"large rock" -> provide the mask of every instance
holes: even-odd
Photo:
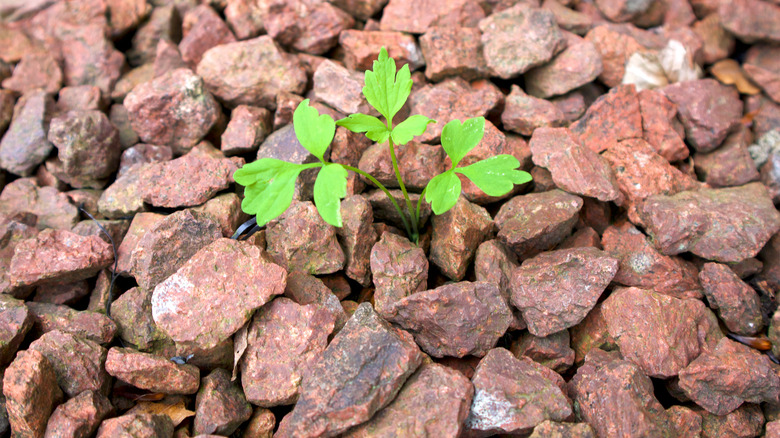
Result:
[[[57,330],[45,334],[31,344],[29,349],[39,352],[49,360],[55,372],[59,386],[67,396],[73,397],[85,391],[96,391],[104,395],[108,394],[111,383],[111,379],[104,369],[107,353],[107,349],[95,342]]]
[[[760,0],[735,0],[726,2],[719,2],[718,13],[723,27],[744,42],[749,43],[763,40],[776,43],[780,41],[780,31],[776,25],[780,17],[780,6],[775,2]]]
[[[706,263],[699,274],[699,277],[710,307],[717,310],[721,319],[729,330],[735,333],[743,335],[755,335],[763,326],[760,298],[756,291],[740,279],[738,275],[728,266],[716,263]]]
[[[455,280],[463,279],[478,247],[493,229],[493,222],[488,212],[482,207],[471,203],[461,196],[455,206],[443,214],[434,217],[432,221],[432,232],[430,254],[430,260],[448,277]]]
[[[480,19],[484,18],[485,13],[478,2],[470,0],[430,0],[424,5],[416,4],[408,0],[391,0],[384,9],[380,23],[380,29],[420,34],[425,32],[432,26],[467,27],[476,27]]]
[[[16,358],[4,372],[2,388],[8,414],[8,420],[15,436],[22,437],[43,437],[50,414],[62,398],[62,392],[57,384],[55,372],[49,361],[40,352],[27,350],[19,353]]]
[[[193,428],[193,434],[215,434],[229,436],[243,423],[251,417],[252,413],[251,405],[247,401],[237,382],[230,382],[230,372],[224,369],[218,368],[203,378],[196,398],[195,409],[196,413]]]
[[[536,129],[547,127],[559,127],[564,125],[566,121],[566,117],[562,111],[554,104],[549,101],[528,95],[521,89],[517,85],[513,85],[510,94],[507,96],[504,110],[501,115],[501,120],[505,129],[527,136],[531,136]]]
[[[385,232],[371,250],[370,265],[375,289],[374,296],[374,303],[377,313],[385,317],[392,315],[392,310],[396,303],[402,299],[413,294],[427,289],[427,284],[429,263],[423,250],[411,243],[408,239],[390,232]]]
[[[186,12],[183,18],[182,28],[183,36],[178,46],[183,61],[193,68],[197,66],[205,52],[213,47],[223,44],[231,43],[237,40],[230,29],[214,9],[207,5],[201,5]]]
[[[6,185],[0,196],[0,214],[12,217],[20,214],[36,216],[31,224],[39,229],[50,228],[65,230],[70,230],[79,220],[79,212],[76,206],[72,204],[69,197],[64,193],[60,192],[54,187],[41,187],[31,178],[20,178]]]
[[[662,93],[656,90],[643,90],[638,93],[644,139],[648,142],[655,151],[669,162],[681,161],[689,156],[689,150],[684,141],[684,128],[677,117],[677,106]]]
[[[84,391],[56,408],[49,419],[46,428],[44,437],[77,437],[92,436],[96,431],[104,418],[113,412],[113,407],[107,397],[95,391]]]
[[[578,121],[571,125],[571,131],[580,141],[583,145],[599,153],[611,147],[615,142],[633,138],[643,138],[643,128],[639,99],[634,84],[616,86],[604,95],[598,97],[588,108],[585,114]]]
[[[602,73],[603,69],[601,55],[592,43],[570,33],[565,33],[568,46],[548,63],[527,72],[524,76],[526,90],[530,95],[541,98],[548,98],[553,96],[562,95],[593,81]]]
[[[425,34],[420,37],[420,46],[426,65],[425,74],[426,78],[432,81],[439,81],[451,76],[455,76],[470,80],[482,78],[489,76],[489,72],[482,52],[481,33],[477,28],[459,28],[439,26],[428,28]]]
[[[336,230],[341,245],[344,251],[346,260],[344,269],[347,276],[364,286],[370,285],[371,281],[370,256],[373,247],[379,237],[373,226],[373,211],[371,205],[363,196],[353,195],[343,200],[341,204],[341,210],[343,226]]]
[[[37,334],[41,334],[56,330],[72,334],[72,335],[96,342],[102,345],[107,345],[112,341],[116,333],[117,328],[114,322],[104,314],[90,311],[77,311],[67,306],[45,303],[30,302],[26,303],[34,318],[33,331]]]
[[[68,31],[67,36],[61,40],[64,80],[66,86],[92,85],[97,86],[105,96],[110,95],[121,74],[125,61],[124,55],[114,47],[113,43],[107,37],[103,27],[96,25],[74,27]]]
[[[267,302],[275,295],[283,294],[286,283],[286,272],[280,266],[269,263],[263,258],[261,249],[248,243],[225,238],[220,238],[197,252],[172,275],[155,287],[151,302],[155,323],[176,342],[202,349],[213,348],[230,337],[248,321],[255,310]]]
[[[19,346],[22,342],[26,334],[31,328],[33,323],[31,314],[23,301],[14,298],[6,294],[0,294],[0,366],[5,366],[13,360]]]
[[[118,379],[141,389],[168,394],[193,394],[197,392],[200,382],[200,376],[199,369],[193,365],[187,364],[181,365],[160,356],[139,352],[126,348],[113,347],[109,350],[105,366],[107,372]]]
[[[0,142],[0,167],[14,174],[25,176],[32,175],[37,167],[46,160],[53,148],[47,137],[50,119],[54,110],[54,102],[51,96],[42,90],[34,90],[21,97],[14,108],[14,116],[8,129]]]
[[[268,35],[281,45],[312,55],[323,55],[336,45],[341,32],[354,26],[355,21],[348,13],[326,1],[294,0],[289,0],[282,2],[275,2],[269,9],[269,13],[263,24]]]

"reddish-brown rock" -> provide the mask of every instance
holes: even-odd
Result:
[[[656,195],[646,199],[639,208],[639,214],[656,247],[664,254],[671,255],[689,251],[701,257],[720,262],[737,262],[756,255],[773,234],[780,230],[780,215],[774,207],[766,190],[760,183],[751,183],[741,187],[682,192],[674,196]]]
[[[144,144],[136,144],[124,150],[120,158],[120,162],[117,177],[120,177],[135,165],[152,163],[157,162],[170,161],[173,157],[173,151],[169,146]]]
[[[440,145],[428,145],[412,140],[404,145],[395,145],[395,149],[397,164],[400,174],[405,186],[409,190],[422,191],[431,179],[444,171],[444,151]],[[367,148],[362,155],[358,164],[358,168],[370,174],[386,187],[391,188],[400,188],[398,180],[394,170],[390,153],[386,142],[382,144],[375,144]]]
[[[614,277],[618,269],[618,260],[595,248],[575,248],[563,250],[550,251],[524,261],[521,267],[514,270],[510,288],[512,304],[521,310],[529,331],[536,336],[543,337],[578,324],[593,307],[604,290]]]
[[[255,408],[254,412],[250,420],[245,424],[244,435],[248,438],[272,438],[276,423],[276,418],[273,412],[265,408]]]
[[[679,373],[679,385],[686,395],[698,405],[716,415],[727,415],[745,402],[756,403],[766,402],[777,403],[780,392],[780,381],[769,359],[757,351],[727,338],[723,338],[712,351],[703,353]]]
[[[96,391],[104,395],[109,392],[111,381],[109,375],[105,372],[104,367],[107,354],[107,350],[96,342],[57,330],[54,330],[46,333],[30,345],[29,349],[37,351],[47,358],[54,369],[58,384],[67,396],[73,397],[85,391]]]
[[[275,109],[276,94],[283,91],[299,94],[303,93],[306,83],[306,75],[302,68],[292,56],[283,52],[276,44],[270,36],[262,36],[254,39],[217,46],[206,52],[198,65],[197,72],[204,80],[208,89],[228,106],[233,107],[243,104]],[[258,70],[258,65],[268,66]]]
[[[20,344],[33,324],[32,316],[23,301],[14,298],[6,294],[0,294],[0,366],[4,366],[12,361]]]
[[[15,91],[21,94],[38,89],[42,89],[49,93],[56,93],[62,85],[63,74],[57,61],[50,53],[40,52],[35,52],[24,55],[14,69],[12,76],[2,81],[3,88]]]
[[[373,246],[370,256],[370,266],[375,288],[374,297],[374,303],[377,313],[384,316],[392,315],[393,308],[398,301],[413,294],[427,289],[427,284],[429,263],[422,249],[414,245],[406,238],[386,231],[381,236],[379,241]]]
[[[30,225],[35,226],[39,229],[50,228],[65,230],[70,230],[79,221],[79,213],[76,206],[72,204],[67,194],[59,192],[55,187],[39,187],[33,178],[20,178],[6,185],[0,196],[0,213],[9,217],[20,215],[31,216]]]
[[[504,110],[501,115],[501,121],[506,129],[519,133],[525,136],[531,136],[537,128],[548,127],[559,127],[564,125],[565,119],[564,115],[558,107],[546,100],[527,95],[518,85],[513,85],[511,93],[507,96]]]
[[[498,238],[515,252],[520,258],[524,259],[554,247],[568,236],[577,220],[578,214],[582,206],[582,199],[559,190],[553,190],[545,192],[517,196],[502,205],[494,220],[498,230]]]
[[[132,46],[127,53],[128,61],[135,66],[150,63],[154,61],[157,47],[160,40],[172,41],[178,41],[181,37],[181,16],[177,8],[172,4],[167,5],[163,5],[153,8],[146,22],[139,26],[132,38]]]
[[[638,93],[644,138],[658,154],[670,162],[680,161],[688,157],[689,151],[683,140],[684,136],[684,129],[682,125],[677,119],[677,106],[673,103],[661,92],[654,90],[643,90]]]
[[[2,388],[9,422],[14,435],[20,437],[43,437],[49,417],[52,411],[62,398],[62,393],[57,384],[55,373],[53,367],[43,355],[36,351],[27,350],[19,353],[14,361],[5,369]]]
[[[248,346],[241,361],[241,375],[244,392],[247,398],[252,404],[265,407],[294,404],[302,394],[301,387],[303,377],[307,375],[318,360],[327,346],[328,338],[334,328],[335,319],[332,313],[312,305],[302,306],[286,298],[278,298],[258,312],[249,326],[247,337]]]
[[[570,343],[572,348],[575,352],[575,363],[580,366],[585,359],[586,355],[593,349],[600,349],[606,351],[612,351],[618,348],[613,339],[609,334],[603,314],[601,302],[597,304],[586,316],[581,323],[569,329],[570,335]]]
[[[125,414],[125,415],[103,421],[98,430],[96,438],[105,438],[129,436],[136,438],[172,438],[174,431],[173,423],[169,415],[146,414]]]
[[[53,148],[47,137],[50,119],[54,110],[54,102],[51,96],[42,90],[34,90],[22,96],[14,106],[13,117],[7,130],[0,141],[0,168],[4,169],[11,173],[23,176],[32,175],[37,167],[48,157]]]
[[[578,137],[581,143],[596,152],[601,152],[609,148],[617,141],[635,138],[642,138],[643,134],[642,120],[638,95],[634,86],[630,84],[615,87],[606,94],[601,96],[589,107],[584,116],[571,126],[571,132]]]
[[[272,124],[272,113],[266,109],[244,105],[240,105],[232,111],[230,120],[225,131],[222,135],[220,149],[227,155],[238,155],[256,151],[267,135],[271,133],[273,129]]]
[[[108,373],[118,379],[141,389],[168,394],[193,394],[197,392],[200,382],[198,367],[188,364],[181,365],[162,357],[150,354],[138,352],[133,349],[113,347],[108,352],[105,368]]]
[[[434,217],[432,221],[433,234],[431,240],[430,261],[439,267],[443,274],[454,280],[461,280],[465,276],[466,270],[470,264],[479,245],[493,229],[493,222],[488,212],[483,208],[467,201],[464,197],[460,197],[452,209],[441,215]]]
[[[780,42],[780,30],[776,25],[780,18],[780,6],[775,2],[760,0],[736,0],[725,2],[719,2],[718,13],[723,27],[746,43],[753,43],[757,41]]]
[[[194,434],[214,434],[229,436],[243,423],[251,417],[252,410],[237,382],[231,384],[229,371],[218,368],[202,379],[201,385],[196,398],[195,408],[196,412],[193,429]]]
[[[568,330],[563,330],[544,337],[538,337],[528,333],[522,333],[520,337],[513,342],[510,350],[516,357],[525,356],[544,366],[553,370],[559,373],[563,372],[573,365],[575,356],[574,350],[570,348],[570,335]]]
[[[158,328],[153,319],[151,301],[153,291],[135,287],[125,292],[111,303],[110,311],[111,317],[117,326],[117,334],[122,340],[124,345],[138,350],[147,352],[156,350],[163,345],[171,342],[170,338]]]
[[[523,76],[526,89],[529,95],[541,98],[548,98],[553,96],[562,95],[593,81],[602,73],[603,67],[600,54],[593,43],[570,33],[564,33],[568,46],[548,63],[529,71]],[[544,4],[553,3],[558,3],[554,0],[547,0]]]
[[[364,85],[364,74],[350,70],[333,61],[325,60],[319,64],[313,76],[313,91],[318,100],[345,114],[359,113],[379,115],[368,102],[362,93],[362,89]]]
[[[56,408],[49,419],[45,431],[45,438],[62,438],[71,437],[76,438],[92,436],[97,430],[102,420],[114,410],[108,398],[96,391],[84,391]]]
[[[380,23],[380,29],[384,31],[390,30],[418,34],[424,33],[432,26],[465,27],[477,27],[478,21],[485,17],[485,13],[477,1],[467,0],[431,0],[424,5],[414,3],[407,0],[391,0],[384,9]]]
[[[339,296],[334,293],[324,281],[318,278],[300,271],[293,271],[287,275],[287,284],[284,293],[286,297],[290,298],[300,305],[307,305],[311,304],[314,308],[326,310],[327,312],[332,314],[335,321],[335,329],[334,333],[339,331],[344,325],[348,318],[339,300]],[[347,295],[351,294],[351,288],[347,283]]]
[[[533,432],[528,438],[546,438],[550,437],[561,438],[595,438],[596,436],[592,428],[586,423],[578,423],[556,422],[546,420],[535,427]]]
[[[505,302],[510,303],[510,285],[512,272],[518,265],[518,261],[516,255],[497,239],[493,239],[482,243],[477,249],[474,260],[474,269],[476,280],[482,282],[488,282],[497,286]],[[527,328],[519,310],[511,306],[509,307],[514,315],[510,324],[510,329],[522,329]]]
[[[76,27],[69,31],[67,37],[61,40],[64,82],[68,86],[91,85],[97,86],[105,96],[110,95],[120,75],[126,59],[123,54],[114,48],[114,44],[106,37],[103,27],[94,25]]]
[[[201,5],[189,10],[184,16],[182,25],[183,37],[179,45],[183,61],[194,68],[200,61],[204,53],[211,48],[223,44],[231,43],[236,41],[235,37],[229,28],[216,12],[209,5]]]
[[[243,161],[236,162],[232,159],[208,158],[188,154],[174,160],[152,163],[144,167],[141,172],[138,191],[144,202],[159,207],[173,208],[194,206],[202,204],[212,198],[216,193],[229,187],[232,182],[232,175]]]
[[[749,49],[743,65],[743,69],[752,80],[759,85],[770,98],[776,102],[780,103],[780,61],[777,60],[780,55],[780,50],[776,46],[768,45],[756,45]]]
[[[416,70],[427,63],[431,65],[428,56],[424,57],[413,36],[401,32],[383,31],[357,30],[350,29],[342,32],[339,37],[339,44],[344,49],[343,59],[344,65],[351,70],[363,71],[372,69],[373,63],[378,57],[381,48],[384,47],[387,51],[389,56],[395,60],[397,69],[400,69],[403,65],[408,64],[411,71]],[[462,31],[467,29],[458,29]]]
[[[720,19],[717,13],[712,13],[693,23],[691,29],[702,39],[702,61],[706,64],[713,64],[718,61],[728,57],[732,52],[735,45],[734,36],[724,29],[720,23]]]
[[[373,227],[373,211],[370,204],[364,197],[357,195],[352,195],[341,202],[342,226],[336,230],[341,245],[344,251],[346,260],[344,269],[347,276],[364,286],[370,285],[371,280],[370,256],[373,247],[379,237]]]
[[[649,49],[661,49],[666,45],[666,41],[661,37],[627,23],[620,24],[604,23],[595,27],[588,32],[584,39],[593,43],[597,51],[601,54],[603,69],[598,79],[609,87],[615,87],[621,84],[625,71],[625,65],[632,54]]]
[[[124,275],[129,275],[132,268],[132,253],[147,231],[166,216],[156,213],[137,213],[134,217],[121,243],[117,248],[117,272]]]
[[[715,263],[706,263],[700,273],[699,277],[710,307],[718,311],[720,318],[730,331],[743,335],[753,335],[759,331],[763,325],[761,307],[759,296],[754,289],[740,279],[734,271],[726,265]]]
[[[420,46],[426,67],[425,74],[426,78],[432,81],[439,81],[451,76],[455,76],[470,80],[487,77],[490,73],[487,67],[482,51],[481,32],[475,28],[434,26],[429,28],[425,34],[420,37]]]
[[[262,249],[247,243],[225,238],[221,238],[200,249],[173,274],[155,287],[151,302],[153,317],[157,325],[177,343],[202,349],[211,349],[230,337],[248,321],[252,313],[276,295],[283,294],[286,283],[286,272],[279,266],[268,262],[263,258]],[[214,284],[222,285],[215,289]]]
[[[549,376],[540,371],[537,364],[527,358],[516,359],[507,349],[497,348],[490,351],[480,362],[472,379],[475,390],[470,412],[465,424],[468,434],[475,436],[487,436],[498,433],[521,434],[529,433],[540,423],[546,420],[562,421],[572,415],[572,409],[566,396],[556,381],[551,380]]]
[[[279,438],[300,437],[333,436],[367,420],[393,400],[407,379],[421,363],[423,355],[415,344],[411,335],[404,331],[394,328],[380,318],[367,303],[362,303],[345,326],[333,340],[304,377],[301,388],[301,395],[292,412],[283,419],[276,434]]]
[[[200,206],[191,208],[193,211],[204,214],[211,217],[220,227],[223,237],[231,237],[240,224],[244,222],[247,216],[241,209],[241,200],[237,194],[228,192],[213,198]]]
[[[65,113],[69,111],[88,110],[106,110],[104,99],[101,91],[98,87],[90,85],[63,87],[59,92],[57,102],[57,108],[61,113]]]
[[[701,436],[704,438],[727,437],[745,437],[760,436],[765,419],[760,406],[755,404],[750,404],[746,403],[730,413],[722,416],[712,414],[702,409],[695,410],[701,417]],[[767,432],[766,437],[770,437],[769,430],[769,424],[767,424]]]
[[[474,395],[474,390],[470,381],[459,372],[434,363],[427,363],[420,366],[417,371],[408,380],[392,402],[368,421],[347,431],[343,436],[347,438],[363,438],[383,436],[404,436],[408,437],[433,436],[444,438],[456,438],[460,436]]]
[[[39,334],[45,333],[55,330],[59,330],[104,345],[109,344],[113,339],[117,329],[115,323],[105,315],[96,312],[86,311],[78,311],[66,306],[46,303],[29,302],[25,303],[33,316],[34,325],[33,331]]]
[[[286,1],[273,3],[269,9],[269,13],[263,23],[268,35],[284,47],[288,47],[312,55],[323,55],[336,45],[341,32],[354,26],[354,19],[348,13],[325,1]]]

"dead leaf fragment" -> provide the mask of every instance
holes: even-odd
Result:
[[[722,83],[728,85],[735,85],[739,92],[743,94],[752,95],[762,92],[746,75],[741,67],[736,60],[730,59],[724,59],[711,66],[710,71],[712,75]]]
[[[196,412],[186,409],[185,398],[178,396],[170,396],[159,402],[140,402],[126,413],[129,414],[143,414],[166,415],[171,419],[175,427],[187,418],[194,416]]]
[[[622,84],[634,84],[637,90],[653,89],[679,82],[700,79],[703,74],[699,65],[695,63],[683,44],[675,40],[670,40],[661,51],[642,51],[633,53],[627,62]]]

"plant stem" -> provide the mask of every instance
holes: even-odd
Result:
[[[405,186],[401,177],[399,168],[398,166],[393,143],[391,136],[388,140],[389,149],[391,156],[392,163],[395,175],[405,200],[409,216],[412,223],[412,229],[413,233],[409,236],[417,243],[419,236],[417,220],[415,220],[413,207]],[[392,129],[389,125],[388,129]]]
[[[392,195],[387,188],[372,176],[366,172],[352,166],[342,164],[342,167],[350,171],[352,171],[366,178],[384,192],[390,200],[395,208],[398,212],[405,228],[408,236],[412,237],[411,229],[407,220],[406,216]]]
[[[419,225],[420,221],[420,211],[422,202],[427,190],[427,185],[423,190],[419,197],[416,209],[416,214],[414,219]]]

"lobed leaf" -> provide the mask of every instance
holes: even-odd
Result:
[[[384,46],[380,51],[378,59],[373,62],[373,69],[365,71],[363,93],[367,100],[386,120],[390,121],[405,103],[410,93],[412,85],[408,64],[403,66],[396,76],[396,61],[389,57]]]
[[[380,120],[373,116],[357,113],[359,114],[353,114],[336,122],[336,125],[344,127],[350,131],[358,133],[365,132],[367,137],[373,141],[379,143],[385,143],[390,135],[390,132],[385,124]]]
[[[441,144],[445,151],[452,161],[452,166],[455,168],[465,155],[478,145],[484,135],[484,127],[485,121],[484,117],[477,117],[465,120],[463,123],[456,119],[449,122],[443,127],[441,135]]]
[[[413,115],[397,125],[393,129],[391,135],[394,143],[401,145],[408,143],[410,141],[416,136],[422,135],[425,131],[428,125],[436,122],[422,115]]]
[[[234,181],[246,187],[242,204],[242,209],[245,213],[256,216],[257,225],[262,226],[279,216],[288,208],[291,203],[294,192],[296,179],[300,173],[307,166],[270,158],[264,158],[246,165],[234,172]]]
[[[301,102],[294,112],[293,117],[294,130],[297,138],[300,144],[319,159],[324,162],[324,154],[335,136],[335,123],[332,117],[326,114],[320,115],[317,110],[309,105],[309,98]]]
[[[482,191],[491,196],[503,196],[512,190],[515,184],[522,184],[531,181],[532,177],[529,173],[516,169],[520,166],[520,162],[514,157],[506,154],[501,154],[475,163],[465,167],[453,169],[455,172],[463,174],[477,186]]]
[[[314,185],[313,192],[314,203],[320,215],[324,221],[334,226],[339,227],[343,226],[340,211],[341,199],[346,196],[348,171],[339,164],[327,164],[320,170]]]
[[[426,201],[430,203],[433,211],[437,215],[443,214],[450,209],[456,204],[461,192],[461,182],[457,175],[451,169],[436,176],[430,180],[426,188],[425,197]]]

